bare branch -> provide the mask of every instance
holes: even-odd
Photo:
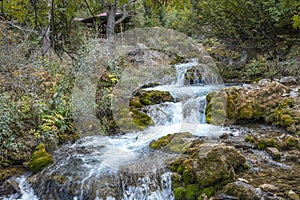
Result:
[[[33,33],[38,34],[38,32],[34,31],[34,28],[30,29],[25,29],[20,26],[16,24],[12,21],[6,21],[8,22],[4,22],[14,28],[19,29],[19,30],[23,31],[24,35],[26,34],[24,33],[31,33],[29,34]]]
[[[126,8],[127,4],[124,4],[122,7],[122,17],[114,23],[117,25],[121,23],[121,22],[125,20],[128,15]]]

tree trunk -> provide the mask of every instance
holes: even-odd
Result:
[[[43,26],[42,31],[43,36],[42,45],[42,56],[45,56],[48,52],[51,46],[50,35],[50,26],[47,26],[45,29]]]
[[[48,53],[51,46],[50,33],[50,26],[52,18],[52,12],[50,11],[48,11],[48,19],[49,25],[45,27],[42,27],[42,33],[43,37],[42,42],[42,56],[44,56]],[[53,0],[52,1],[52,3],[48,1],[48,6],[49,8],[53,8]]]
[[[109,7],[108,8],[106,12],[107,17],[106,34],[107,39],[108,39],[114,36],[115,20],[116,9],[116,5],[112,4],[111,4],[107,6]]]

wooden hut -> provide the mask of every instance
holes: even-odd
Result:
[[[106,32],[107,17],[107,13],[105,12],[96,15],[92,17],[86,18],[74,18],[75,21],[79,21],[83,23],[88,27],[94,28],[98,28],[100,34],[104,36],[105,36]],[[121,23],[115,26],[115,33],[119,33],[124,31],[128,29],[129,27],[129,23],[132,17],[132,15],[128,15]],[[122,17],[123,15],[121,12],[117,12],[115,15],[115,19],[116,21]]]

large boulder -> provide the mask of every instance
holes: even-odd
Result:
[[[285,128],[288,131],[294,133],[300,131],[300,113],[297,107],[300,102],[300,96],[289,97],[290,88],[275,81],[270,81],[265,79],[255,84],[253,84],[247,87],[234,87],[226,88],[219,92],[210,93],[207,97],[207,105],[206,110],[207,122],[216,125],[238,123],[253,121],[271,124]]]
[[[232,146],[226,146],[225,144],[209,143],[207,141],[198,138],[187,133],[171,134],[151,143],[149,147],[169,152],[170,150],[176,153],[182,153],[182,156],[167,161],[167,167],[174,172],[172,178],[172,182],[175,199],[185,200],[183,199],[191,200],[201,198],[202,195],[212,196],[226,184],[235,180],[235,176],[236,170],[242,169],[245,165],[246,161],[245,157],[235,148]]]

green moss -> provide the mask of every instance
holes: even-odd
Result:
[[[210,93],[206,96],[207,106],[205,111],[206,115],[206,122],[210,124],[217,125],[223,125],[226,117],[226,103],[225,99],[226,95],[222,92],[216,93],[217,92],[213,92],[211,93]]]
[[[186,191],[186,195],[185,195],[187,200],[193,200],[197,199],[200,194],[200,190],[198,184],[189,184],[188,186],[187,184]]]
[[[148,126],[153,124],[153,122],[151,118],[151,117],[144,113],[136,109],[132,109],[133,115],[133,122],[139,126],[143,129],[144,129]]]
[[[174,188],[181,187],[183,186],[182,181],[182,176],[176,173],[173,173],[172,176],[172,186],[174,191]]]
[[[212,110],[208,112],[210,113],[206,115],[206,121],[208,124],[219,125],[223,125],[226,117],[226,111],[223,109],[219,109],[215,110]]]
[[[283,141],[282,149],[286,150],[295,149],[300,149],[299,139],[290,135],[288,135]]]
[[[239,109],[237,119],[252,119],[253,115],[253,109],[251,104],[249,103],[247,103],[247,104],[243,106]]]
[[[171,171],[176,172],[180,166],[181,168],[182,166],[182,160],[180,159],[176,159],[174,160],[170,163],[169,163],[168,167]],[[181,172],[180,174],[182,174]]]
[[[208,187],[201,190],[201,197],[202,195],[203,194],[204,194],[208,197],[212,197],[215,193],[216,192],[214,187]]]
[[[184,168],[182,165],[179,165],[176,171],[178,172],[176,173],[183,174]]]
[[[253,118],[255,119],[259,119],[264,118],[265,112],[263,108],[257,103],[253,103],[255,104],[252,104],[253,112]]]
[[[255,141],[255,137],[250,135],[246,135],[245,140],[247,142],[254,143]]]
[[[122,127],[122,130],[128,130],[126,131],[133,130],[144,130],[148,126],[153,124],[151,117],[135,108],[129,108],[131,109],[123,108],[119,114],[119,116],[118,125]]]
[[[142,103],[141,103],[139,98],[137,97],[135,97],[131,99],[129,105],[130,106],[137,108],[142,108],[143,107]]]
[[[152,103],[152,101],[151,101],[149,96],[144,97],[140,98],[140,103],[144,105],[151,105]]]
[[[184,169],[182,174],[183,180],[185,184],[193,183],[193,177],[192,172],[187,169]]]
[[[186,195],[186,189],[183,187],[178,187],[174,189],[174,192],[175,200],[184,200]]]
[[[267,148],[265,147],[274,147],[278,148],[279,146],[279,145],[274,138],[270,138],[268,139],[259,139],[257,145],[257,147],[259,150],[263,150]]]
[[[154,149],[160,149],[168,145],[172,139],[173,139],[175,135],[173,134],[169,134],[167,135],[162,137],[155,141],[153,141],[150,143],[150,147]]]
[[[144,91],[142,90],[138,92],[137,95],[139,98],[140,103],[144,105],[150,105],[157,104],[165,102],[174,102],[174,98],[171,96],[169,92],[165,91],[154,91],[156,90],[148,91]]]
[[[53,158],[49,155],[50,156],[45,156],[38,158],[35,159],[31,161],[30,166],[30,170],[34,172],[38,172],[40,171],[49,165],[53,163]]]
[[[279,124],[280,126],[284,127],[288,127],[294,124],[295,124],[295,120],[293,120],[293,118],[288,114],[283,114],[282,116],[281,114],[279,121],[280,119]]]
[[[44,143],[37,146],[31,158],[29,165],[30,170],[34,172],[36,172],[41,171],[41,170],[54,162],[52,156],[46,152]]]

